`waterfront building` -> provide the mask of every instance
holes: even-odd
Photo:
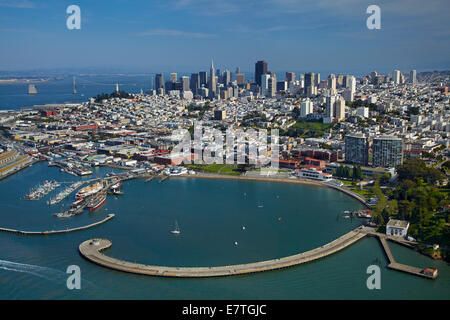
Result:
[[[368,140],[365,134],[350,134],[345,137],[345,159],[347,163],[357,164],[363,166],[367,166],[368,164],[369,149],[368,146]]]
[[[407,233],[409,228],[409,222],[403,220],[389,219],[389,220],[386,226],[386,235],[393,236],[407,237]]]
[[[403,163],[403,139],[393,136],[380,136],[373,139],[372,149],[373,155],[373,167],[395,167]]]

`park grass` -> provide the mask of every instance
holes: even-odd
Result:
[[[235,175],[237,176],[241,174],[238,170],[239,170],[237,166],[235,165],[213,164],[190,164],[186,166],[186,167],[191,170],[204,172],[217,174],[226,175]]]

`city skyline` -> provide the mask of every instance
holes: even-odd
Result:
[[[271,65],[270,71],[293,71],[302,70],[320,73],[344,73],[359,74],[375,70],[384,73],[394,70],[441,70],[450,68],[448,32],[450,24],[444,17],[450,6],[446,1],[432,0],[433,5],[414,1],[398,1],[394,4],[383,1],[377,4],[381,7],[381,30],[369,30],[366,26],[366,8],[370,3],[366,1],[346,1],[338,5],[326,0],[320,2],[285,0],[248,1],[244,3],[233,1],[228,2],[187,0],[166,2],[158,1],[147,2],[137,1],[130,3],[118,0],[113,2],[99,1],[94,2],[82,1],[77,2],[81,9],[81,30],[70,30],[66,29],[66,8],[70,3],[0,0],[1,14],[0,33],[3,39],[0,56],[0,70],[9,71],[67,68],[93,68],[141,72],[186,71],[205,70],[209,61],[214,58],[217,69],[223,69],[221,62],[225,62],[230,70],[240,66],[243,71],[251,71],[254,62],[262,58]],[[416,34],[413,41],[409,35]]]

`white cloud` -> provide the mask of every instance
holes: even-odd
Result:
[[[140,36],[160,36],[177,37],[181,37],[202,38],[208,38],[216,36],[212,34],[211,34],[195,32],[187,32],[182,30],[166,29],[152,29],[137,34]]]

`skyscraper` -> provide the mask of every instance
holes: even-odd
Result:
[[[190,81],[188,76],[182,76],[181,79],[181,91],[189,91],[190,89]]]
[[[206,71],[201,71],[199,72],[200,82],[200,87],[203,86],[207,86],[208,84],[208,76]]]
[[[380,136],[373,139],[372,149],[373,153],[373,167],[395,167],[403,163],[403,139],[393,136]]]
[[[164,89],[164,75],[162,74],[156,74],[155,79],[155,90]]]
[[[231,81],[231,72],[229,70],[225,70],[222,75],[222,82],[226,87]]]
[[[245,80],[244,74],[240,73],[236,73],[236,80],[237,84],[241,86],[242,85],[244,84]]]
[[[170,73],[170,81],[173,83],[177,82],[177,73]]]
[[[368,164],[368,142],[367,137],[363,134],[350,134],[345,137],[345,159],[347,163],[358,164],[358,165],[367,166]]]
[[[192,74],[191,75],[190,84],[190,88],[194,95],[198,94],[197,93],[197,91],[200,87],[200,78],[198,73],[194,73]]]
[[[305,88],[308,87],[314,86],[315,84],[315,74],[313,73],[305,73]]]
[[[266,96],[268,96],[268,92],[269,84],[270,74],[262,74],[261,77],[261,95]]]
[[[295,73],[293,72],[286,72],[286,80],[288,83],[296,81],[295,80]]]
[[[417,82],[417,71],[415,70],[411,70],[410,75],[410,81],[412,84],[416,84]]]
[[[269,97],[275,97],[276,95],[277,80],[276,77],[275,73],[271,73],[270,76],[269,80],[268,78],[268,83],[267,92]]]
[[[211,63],[210,72],[209,90],[209,94],[211,98],[214,98],[216,94],[216,79],[214,65],[212,59]]]
[[[255,65],[255,81],[260,87],[261,85],[261,78],[263,74],[267,74],[268,72],[268,66],[267,62],[263,61],[257,61]]]
[[[394,70],[392,74],[392,78],[395,84],[400,84],[401,80],[401,72],[398,70]]]

